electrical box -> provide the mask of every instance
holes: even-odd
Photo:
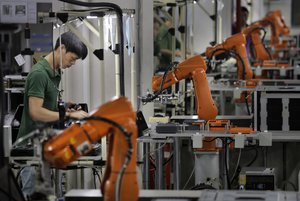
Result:
[[[275,190],[276,183],[275,174],[275,170],[274,168],[256,167],[243,167],[240,173],[239,178],[239,183],[240,189],[249,190]]]

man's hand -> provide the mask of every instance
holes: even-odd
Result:
[[[67,111],[66,114],[67,117],[77,119],[81,119],[88,116],[88,112],[87,114],[86,112],[82,110],[77,111],[73,110],[75,111]]]
[[[72,112],[82,110],[81,106],[80,105],[73,102],[68,102],[66,105],[66,110]]]

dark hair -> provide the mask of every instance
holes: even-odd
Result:
[[[82,59],[82,60],[85,59],[88,53],[88,51],[86,45],[72,32],[66,32],[62,34],[60,38],[57,39],[55,46],[55,51],[60,45],[60,40],[59,40],[61,37],[61,44],[63,44],[65,46],[66,50],[66,52],[70,52],[75,53],[78,57]]]
[[[242,6],[241,9],[241,11],[249,13],[248,9],[246,7]]]

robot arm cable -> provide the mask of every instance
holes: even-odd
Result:
[[[210,56],[209,59],[209,67],[211,67],[210,60],[216,53],[220,51],[225,51],[223,52],[229,53],[230,56],[232,56],[236,57],[241,61],[243,69],[243,74],[242,72],[243,78],[241,79],[245,79],[246,68],[245,70],[245,64],[243,60],[240,55],[233,51],[234,50],[229,50],[224,48],[220,48],[215,50],[214,50]]]
[[[119,201],[120,199],[120,189],[122,180],[125,170],[127,167],[132,157],[133,149],[133,147],[131,141],[131,137],[130,133],[128,133],[126,129],[119,124],[109,119],[97,116],[91,116],[89,117],[83,118],[81,121],[93,120],[100,121],[110,124],[117,128],[123,133],[128,144],[128,149],[126,157],[121,169],[118,175],[116,183],[115,194],[116,201]]]
[[[261,42],[267,53],[269,57],[269,58],[273,58],[272,57],[270,52],[264,43],[265,38],[267,31],[266,32],[265,28],[261,27],[256,27],[258,28],[255,28],[248,33],[247,35],[250,36],[252,32],[253,33],[255,31],[259,30],[263,31],[263,36],[261,38]],[[252,55],[256,54],[255,55],[255,59],[257,57],[256,52]],[[253,45],[252,42],[251,45]]]
[[[158,95],[162,93],[164,84],[165,82],[165,80],[169,71],[171,70],[174,65],[170,65],[164,73],[162,81],[160,85],[160,90],[154,93],[155,94],[150,94],[146,96],[148,97],[142,98],[142,102],[146,103],[145,104],[152,101],[158,97]]]

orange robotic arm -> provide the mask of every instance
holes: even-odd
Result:
[[[290,31],[283,18],[280,10],[276,10],[268,13],[266,17],[265,17],[261,20],[258,22],[263,26],[271,26],[271,33],[272,31],[271,38],[271,47],[278,48],[283,48],[287,46],[286,40],[285,42],[281,42],[280,40],[280,36],[288,36]]]
[[[237,75],[238,79],[243,79],[247,80],[252,78],[253,74],[253,73],[250,67],[249,61],[247,55],[246,46],[245,48],[246,40],[244,34],[240,33],[238,33],[226,39],[223,43],[215,45],[215,46],[207,48],[205,53],[207,58],[212,58],[214,54],[216,56],[226,51],[227,50],[231,50],[235,52],[240,57],[237,61]]]
[[[260,23],[254,23],[249,26],[243,29],[242,32],[246,37],[246,38],[251,40],[254,55],[255,61],[261,62],[265,60],[272,60],[272,57],[264,45],[260,35],[260,30],[263,29],[263,25],[262,27]]]
[[[192,79],[194,85],[196,101],[197,105],[197,110],[198,118],[205,120],[214,119],[217,115],[218,111],[211,96],[211,94],[207,79],[206,78],[206,65],[204,60],[201,56],[197,55],[182,62],[178,64],[174,70],[167,72],[163,85],[162,84],[163,80],[163,76],[154,76],[152,79],[152,89],[154,93],[160,90],[160,88],[165,89],[183,79],[190,78]]]
[[[107,163],[104,178],[101,184],[101,188],[105,201],[112,201],[116,200],[115,194],[119,195],[120,200],[138,200],[138,187],[136,169],[136,140],[137,136],[136,115],[129,101],[124,97],[122,97],[105,104],[98,108],[86,122],[81,125],[75,124],[65,130],[60,134],[52,138],[44,144],[43,149],[44,159],[50,163],[53,167],[63,168],[81,156],[86,154],[92,150],[92,143],[99,141],[103,136],[108,136],[109,144]],[[115,190],[118,184],[118,180],[120,186],[119,190]],[[117,179],[122,172],[122,180]],[[126,169],[122,168],[127,161],[127,165]],[[131,155],[131,159],[127,157]]]

